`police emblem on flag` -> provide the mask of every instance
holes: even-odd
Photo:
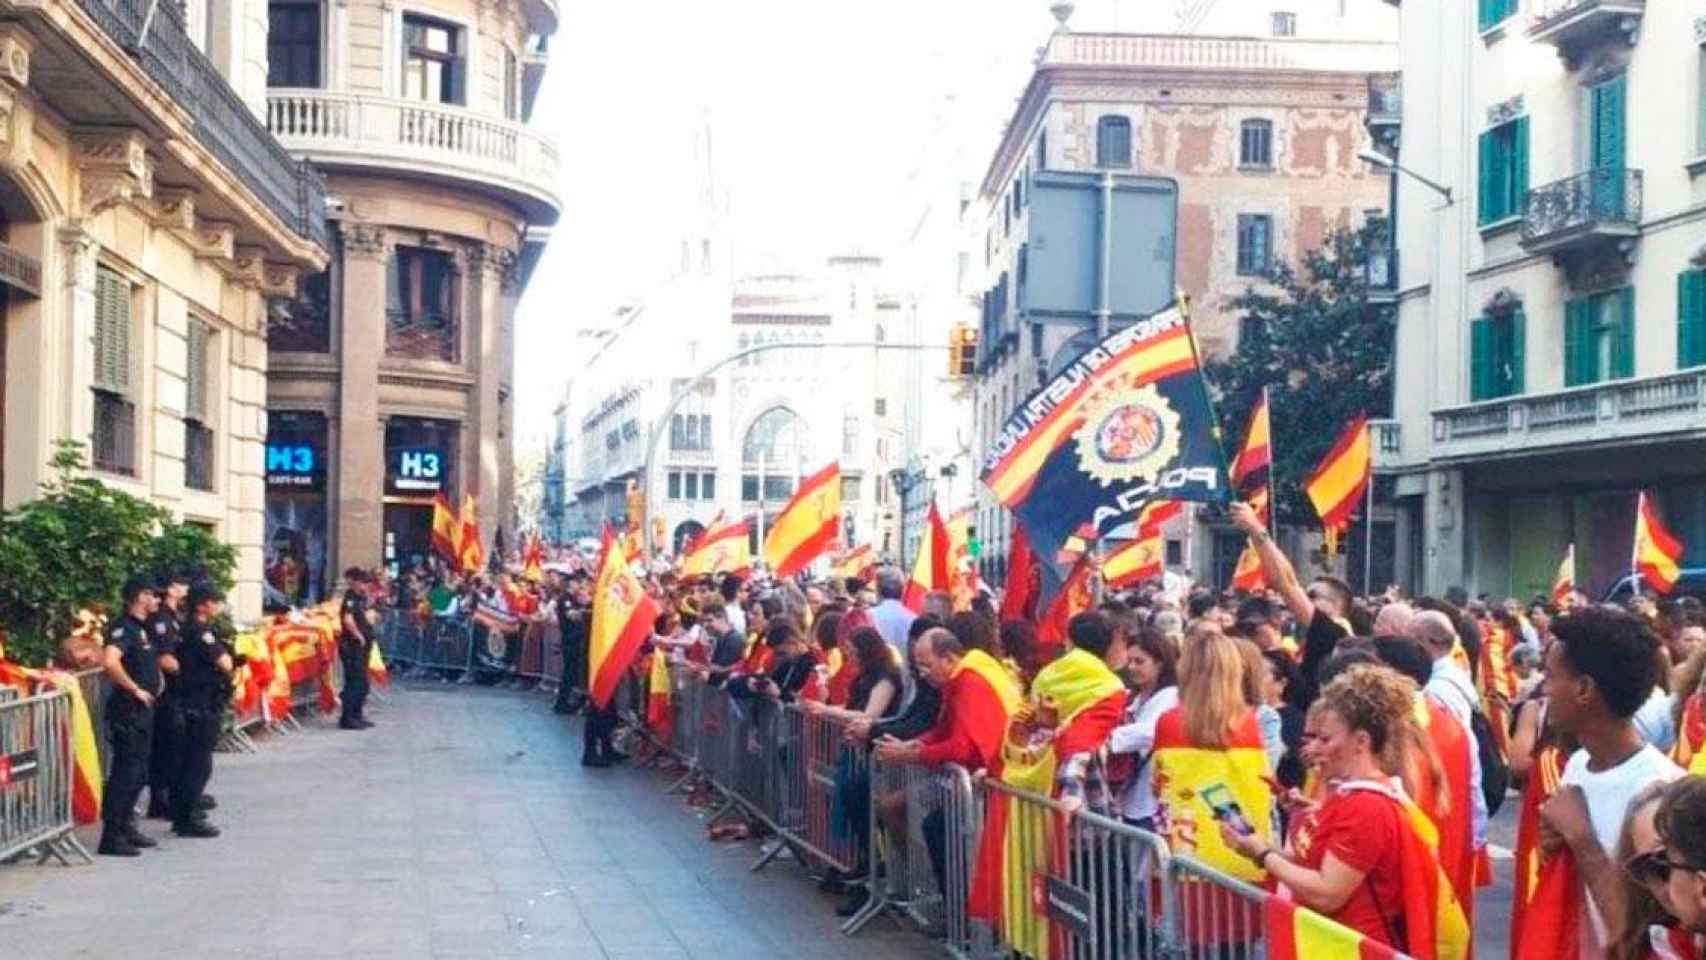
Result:
[[[1128,378],[1119,377],[1088,399],[1085,410],[1085,421],[1075,437],[1081,469],[1104,487],[1156,475],[1177,457],[1180,447],[1180,417],[1151,383],[1131,391]]]

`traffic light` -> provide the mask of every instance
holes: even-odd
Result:
[[[976,328],[969,326],[956,326],[950,330],[949,378],[954,379],[970,378],[976,374],[978,333]]]

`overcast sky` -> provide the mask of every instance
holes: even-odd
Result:
[[[920,211],[907,197],[923,151],[937,149],[943,110],[965,111],[976,138],[974,162],[939,186],[951,196],[961,179],[975,181],[1030,73],[1032,57],[1054,25],[1047,0],[568,0],[533,121],[559,144],[563,161],[563,216],[522,303],[518,325],[517,425],[520,444],[541,443],[575,351],[571,331],[601,321],[617,304],[637,298],[679,261],[680,241],[694,230],[704,175],[697,143],[709,117],[717,190],[726,196],[741,270],[810,269],[832,253],[889,254]],[[1112,23],[1114,0],[1085,0],[1073,24],[1079,30]],[[1124,0],[1126,28],[1180,1]]]

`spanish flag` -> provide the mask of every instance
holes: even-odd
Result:
[[[455,561],[459,558],[458,545],[461,539],[460,532],[460,521],[454,512],[445,493],[441,490],[434,497],[431,541],[434,550],[448,560]]]
[[[1006,793],[994,790],[990,794],[968,898],[969,917],[988,921],[1015,953],[1040,959],[1062,954],[1065,943],[1057,931],[1052,931],[1044,900],[1036,896],[1049,875],[1067,876],[1065,818],[1040,803],[1023,803]],[[1054,796],[1059,763],[1097,752],[1118,724],[1127,698],[1123,683],[1097,656],[1075,648],[1048,664],[1033,681],[1030,699],[1034,706],[1052,705],[1059,719],[1056,730],[1036,742],[1012,728],[1003,743],[1000,780],[1009,786],[1042,797]]]
[[[833,576],[842,581],[849,579],[867,579],[871,569],[876,565],[877,560],[874,549],[870,544],[863,544],[843,554],[833,563]]]
[[[804,481],[768,531],[763,548],[764,559],[777,579],[790,577],[805,569],[835,541],[839,532],[841,508],[841,491],[839,463],[832,463]]]
[[[950,589],[949,550],[949,534],[934,501],[929,506],[926,523],[919,540],[911,574],[903,595],[903,604],[916,614],[922,612],[925,596],[934,591]]]
[[[1550,960],[1554,958],[1577,956],[1581,951],[1581,923],[1587,907],[1583,882],[1569,850],[1566,846],[1540,862],[1533,883],[1533,891],[1520,913],[1520,929],[1516,926],[1519,916],[1513,912],[1512,960]]]
[[[621,545],[607,532],[600,556],[587,649],[590,682],[590,698],[601,709],[608,704],[624,671],[634,662],[641,645],[650,634],[659,611],[656,601],[646,593],[631,572]]]
[[[1331,546],[1348,526],[1363,497],[1371,476],[1371,450],[1366,416],[1359,416],[1343,432],[1306,484],[1306,492],[1321,519]]]
[[[478,572],[484,565],[484,557],[477,517],[477,502],[472,495],[464,494],[458,534],[456,558],[462,571],[470,574]]]
[[[970,554],[970,538],[972,515],[970,507],[955,512],[946,522],[944,528],[948,535],[948,588],[953,600],[953,608],[956,612],[969,610],[977,592],[977,574],[975,563]]]
[[[377,686],[389,686],[390,676],[387,665],[381,653],[379,646],[376,642],[370,649],[367,670],[370,683]]]
[[[1706,696],[1697,690],[1686,698],[1675,741],[1670,758],[1680,766],[1692,773],[1701,772],[1692,769],[1695,758],[1702,755],[1706,742]]]
[[[1652,498],[1643,490],[1638,496],[1633,557],[1634,567],[1653,590],[1661,594],[1669,594],[1680,575],[1680,562],[1684,552],[1684,545],[1662,522]]]
[[[1423,757],[1413,756],[1411,769],[1405,771],[1406,790],[1434,825],[1438,838],[1438,861],[1455,897],[1464,910],[1466,921],[1472,918],[1476,873],[1472,815],[1474,799],[1471,793],[1475,743],[1470,733],[1449,711],[1429,698],[1418,694],[1414,711],[1415,719],[1426,733],[1442,768],[1444,783],[1435,782],[1430,764]]]
[[[647,711],[647,723],[660,742],[668,743],[673,735],[672,684],[667,655],[661,647],[651,653],[648,680]]]
[[[1554,900],[1542,901],[1534,907],[1540,888],[1542,857],[1539,844],[1540,810],[1554,795],[1561,783],[1561,776],[1567,757],[1555,746],[1545,746],[1536,754],[1522,793],[1514,858],[1514,878],[1510,930],[1512,943],[1521,942],[1527,921],[1526,917],[1532,906],[1540,915],[1536,922],[1543,928],[1556,926],[1564,919],[1556,912],[1562,907]],[[1573,947],[1566,953],[1575,953]]]
[[[1243,443],[1229,468],[1230,478],[1234,489],[1243,493],[1256,484],[1266,485],[1272,461],[1270,411],[1267,387],[1264,387],[1252,412]]]
[[[1502,754],[1508,758],[1509,750],[1509,714],[1511,703],[1515,700],[1519,682],[1512,659],[1520,638],[1502,624],[1494,623],[1486,630],[1475,679],[1485,713]]]
[[[745,574],[751,568],[751,557],[748,522],[729,522],[719,514],[709,527],[688,545],[681,566],[682,577],[715,576],[727,573]]]
[[[1039,641],[1046,647],[1060,649],[1067,644],[1069,623],[1072,617],[1091,608],[1095,603],[1090,574],[1093,560],[1086,556],[1073,566],[1062,588],[1050,602],[1037,629]]]
[[[1002,664],[985,651],[974,649],[965,653],[943,689],[943,708],[938,715],[935,727],[921,738],[920,762],[927,764],[959,763],[969,769],[988,768],[993,775],[1000,772],[1002,742],[1011,716],[1022,702],[1022,692],[1013,677]],[[955,751],[968,744],[976,756],[957,755]]]
[[[104,784],[96,736],[90,708],[74,675],[57,669],[36,669],[19,667],[4,661],[0,650],[0,683],[17,687],[26,695],[53,689],[66,690],[69,695],[69,728],[61,732],[73,760],[72,795],[72,814],[75,824],[86,825],[100,822]]]
[[[1239,556],[1232,576],[1231,585],[1234,590],[1249,593],[1261,590],[1267,586],[1259,554],[1253,545],[1246,544]]]
[[[1031,548],[1028,536],[1022,523],[1015,521],[1012,525],[1008,555],[1008,573],[999,614],[1000,620],[1030,620],[1034,615],[1034,609],[1040,589],[1040,576]]]
[[[543,582],[544,577],[543,563],[544,559],[544,550],[542,541],[538,533],[532,533],[525,538],[522,555],[523,578],[535,583]]]
[[[1267,942],[1266,956],[1271,960],[1402,960],[1402,956],[1391,948],[1373,941],[1353,930],[1312,911],[1298,906],[1293,900],[1277,896],[1268,896],[1264,902],[1264,918]]]
[[[1568,546],[1564,556],[1559,565],[1551,592],[1551,596],[1554,603],[1563,604],[1576,587],[1574,543]]]
[[[1159,532],[1140,534],[1139,539],[1131,541],[1107,556],[1103,562],[1102,573],[1105,586],[1110,589],[1120,589],[1138,584],[1144,580],[1160,577],[1164,571],[1163,541]]]

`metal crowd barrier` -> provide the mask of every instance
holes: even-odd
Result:
[[[1176,955],[1184,960],[1266,960],[1266,922],[1264,906],[1271,894],[1190,859],[1176,857],[1170,864],[1168,885],[1174,897],[1173,909]]]
[[[56,691],[0,704],[0,862],[33,855],[41,865],[52,859],[69,866],[68,853],[90,863],[94,862],[73,836],[72,697],[67,690]]]
[[[110,770],[111,762],[108,724],[106,719],[107,703],[112,687],[111,681],[102,668],[93,668],[74,673],[89,714],[95,740],[103,782]]]

